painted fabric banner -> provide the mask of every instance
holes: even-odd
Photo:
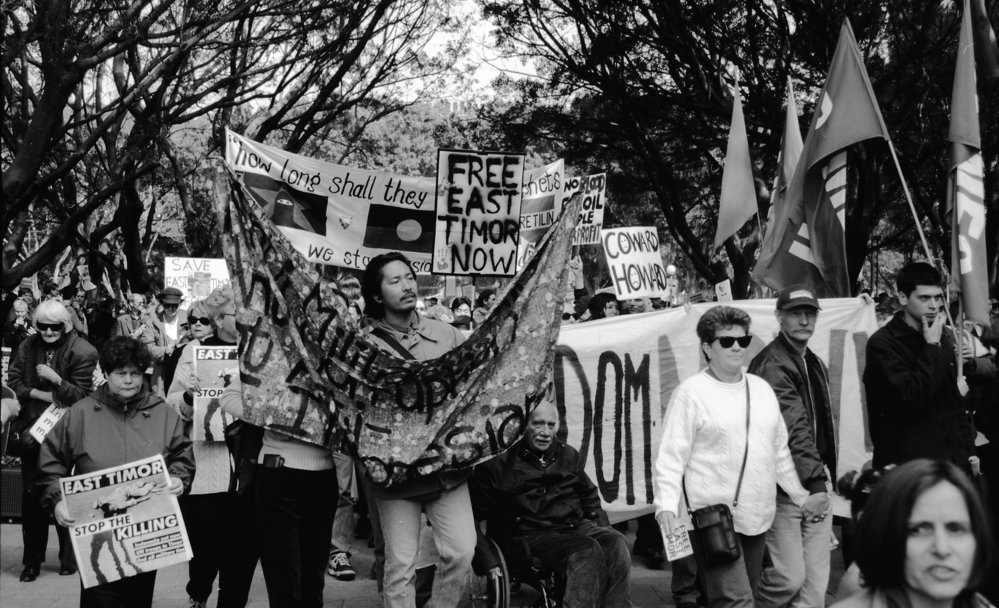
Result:
[[[224,259],[207,258],[164,257],[164,287],[174,287],[180,289],[184,297],[181,307],[188,308],[192,302],[205,298],[215,289],[229,284],[230,280],[227,266]]]
[[[438,153],[437,168],[437,207],[433,270],[434,274],[467,275],[492,275],[513,276],[517,271],[517,261],[525,155],[521,154],[440,149]]]
[[[237,181],[229,180],[228,198],[220,192],[224,249],[233,280],[239,334],[239,363],[245,416],[248,421],[309,442],[339,450],[345,444],[360,457],[375,484],[386,487],[436,472],[470,467],[501,452],[520,436],[526,411],[551,392],[555,348],[561,317],[560,297],[570,276],[566,271],[573,225],[578,213],[578,199],[570,203],[525,269],[506,287],[489,319],[462,345],[436,360],[419,362],[384,353],[350,322],[344,303],[269,220],[265,210],[248,198]]]
[[[258,143],[227,130],[226,161],[263,211],[307,261],[362,270],[371,257],[390,251],[401,251],[409,257],[418,273],[429,274],[435,222],[434,178],[405,176],[332,164]]]
[[[652,465],[658,452],[662,421],[673,390],[684,380],[704,367],[694,327],[704,312],[716,304],[696,304],[687,312],[680,308],[589,322],[562,328],[555,364],[557,402],[568,443],[578,448],[586,460],[586,470],[600,490],[602,501],[613,522],[653,512]],[[834,425],[838,436],[838,474],[859,469],[871,457],[872,449],[866,423],[865,397],[861,380],[867,339],[877,328],[874,306],[857,299],[821,299],[822,310],[809,347],[828,365]],[[730,304],[747,312],[752,320],[750,329],[754,339],[747,355],[746,364],[779,333],[774,313],[775,299],[738,301]],[[845,501],[833,501],[838,515],[849,515]]]
[[[176,497],[168,493],[169,478],[162,454],[120,466],[61,479],[61,487],[70,515],[76,522],[69,530],[83,586],[89,588],[190,560],[193,554]]]

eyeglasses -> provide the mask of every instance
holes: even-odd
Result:
[[[721,347],[727,349],[732,347],[737,342],[741,348],[745,348],[749,346],[752,340],[751,334],[739,337],[730,336],[716,337],[715,339]]]
[[[39,331],[49,331],[56,332],[64,330],[64,323],[50,323],[36,322],[36,326]]]
[[[211,319],[207,317],[189,317],[189,323],[193,325],[196,324],[200,324],[208,327],[211,323]]]

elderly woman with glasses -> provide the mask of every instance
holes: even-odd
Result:
[[[690,532],[695,558],[704,580],[709,607],[753,606],[753,595],[762,567],[766,534],[776,513],[776,489],[778,485],[800,506],[809,495],[799,482],[787,443],[788,435],[775,394],[767,382],[742,370],[752,338],[749,333],[750,317],[742,310],[718,305],[701,316],[696,329],[707,368],[682,382],[674,391],[665,414],[662,439],[654,468],[655,513],[665,533],[673,535],[680,523],[681,509],[696,510],[720,504],[729,506],[740,555],[722,563],[707,558],[705,530]]]
[[[94,390],[94,372],[98,359],[97,350],[74,330],[70,312],[58,300],[46,300],[37,307],[33,316],[33,326],[37,332],[22,341],[9,367],[8,382],[22,406],[19,415],[11,422],[11,432],[7,453],[21,457],[22,497],[23,570],[20,577],[21,582],[32,582],[38,577],[48,541],[49,517],[40,504],[38,493],[33,488],[38,464],[40,445],[30,434],[30,429],[51,403],[65,409]],[[66,529],[59,527],[57,531],[60,543],[60,574],[69,575],[76,573],[76,565]]]

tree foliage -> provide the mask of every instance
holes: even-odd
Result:
[[[724,152],[732,105],[731,88],[739,84],[757,173],[760,217],[765,220],[769,205],[764,185],[774,178],[782,130],[785,84],[790,77],[795,84],[805,134],[815,98],[823,83],[843,19],[850,18],[922,224],[927,227],[937,255],[949,256],[946,223],[941,218],[948,158],[946,135],[960,7],[949,3],[807,2],[796,0],[769,2],[650,0],[614,4],[597,0],[479,0],[496,29],[496,36],[510,51],[537,57],[542,81],[522,86],[525,102],[520,120],[509,120],[513,134],[547,131],[547,136],[564,142],[567,155],[612,160],[606,165],[636,184],[629,190],[649,193],[662,213],[667,232],[701,276],[713,283],[731,276],[737,298],[750,290],[749,274],[759,243],[759,221],[749,225],[724,245],[728,264],[710,250],[716,221]],[[856,277],[870,254],[885,247],[913,254],[919,247],[910,212],[888,148],[872,141],[851,148],[847,225],[848,266]],[[987,230],[990,244],[999,236],[999,192],[996,167],[999,81],[979,80],[979,95],[990,214]],[[990,250],[994,285],[995,244]]]
[[[330,3],[317,0],[101,0],[41,0],[5,3],[2,16],[4,30],[2,92],[6,110],[0,135],[5,205],[0,220],[5,238],[2,259],[3,287],[8,290],[55,259],[69,245],[85,246],[96,260],[113,263],[97,246],[111,234],[119,234],[132,286],[146,290],[149,280],[142,253],[152,238],[151,229],[161,202],[174,200],[189,221],[186,232],[187,248],[194,256],[207,250],[214,242],[206,159],[221,152],[226,126],[297,152],[343,128],[343,117],[364,107],[371,116],[383,116],[410,102],[409,97],[446,71],[456,55],[455,48],[428,50],[434,34],[463,27],[450,14],[448,0],[411,3],[394,0],[362,0]],[[31,224],[42,226],[43,240],[33,252],[25,247]],[[353,124],[355,136],[367,125]]]

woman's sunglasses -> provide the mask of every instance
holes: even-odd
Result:
[[[752,336],[750,334],[745,336],[738,337],[730,336],[716,337],[715,339],[721,347],[727,349],[732,347],[737,342],[741,348],[747,348],[750,344],[752,340]]]
[[[211,319],[207,317],[189,317],[189,323],[193,325],[194,324],[200,324],[208,327],[211,323]]]
[[[36,322],[36,326],[39,331],[61,331],[65,328],[63,323],[50,323]]]

